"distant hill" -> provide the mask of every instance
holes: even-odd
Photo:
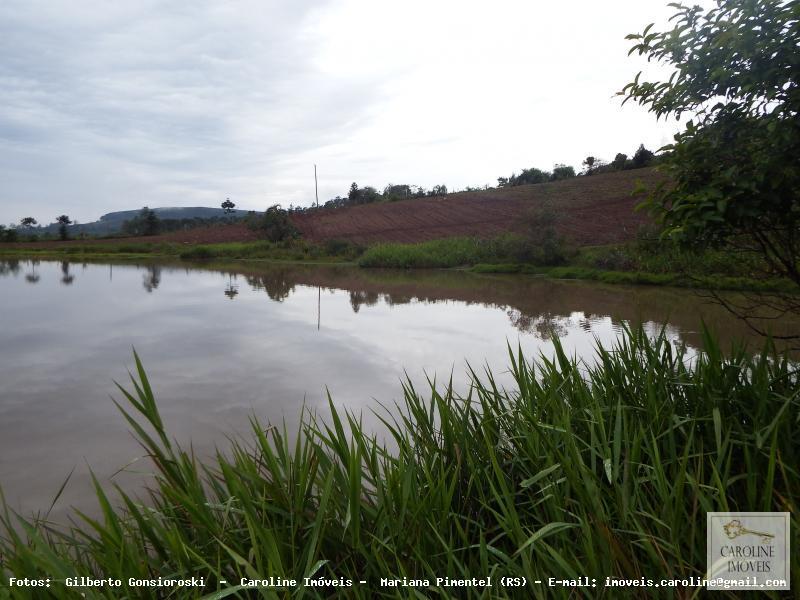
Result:
[[[120,232],[124,222],[137,216],[141,209],[111,212],[102,216],[97,221],[69,226],[70,235],[76,235],[82,233],[101,236]],[[163,207],[151,209],[163,220],[174,219],[209,219],[216,218],[237,219],[246,216],[249,211],[241,210],[235,210],[231,213],[225,213],[222,208],[199,207]],[[37,231],[55,233],[59,230],[57,224],[51,224]]]

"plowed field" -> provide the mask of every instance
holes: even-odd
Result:
[[[293,216],[296,225],[307,239],[322,240],[334,238],[366,243],[382,241],[415,242],[444,237],[463,236],[493,236],[506,232],[519,230],[527,212],[547,201],[558,214],[557,228],[576,244],[585,245],[616,243],[631,239],[648,217],[642,212],[635,212],[634,208],[643,198],[630,195],[638,181],[649,187],[659,181],[659,175],[651,169],[635,170],[576,178],[552,183],[522,186],[507,189],[451,194],[445,197],[417,199],[309,212]]]
[[[409,243],[454,236],[474,236],[489,237],[522,229],[525,215],[535,207],[548,203],[558,215],[556,226],[560,233],[578,245],[595,245],[617,243],[632,239],[647,217],[644,213],[633,211],[643,196],[632,197],[631,193],[639,181],[647,187],[655,185],[661,178],[652,168],[581,177],[558,182],[514,187],[506,189],[456,193],[441,197],[416,199],[335,209],[323,209],[292,215],[292,219],[306,240],[317,241],[339,239],[362,243],[389,241]],[[196,229],[140,238],[129,238],[133,242],[167,242],[191,244],[258,240],[260,235],[241,224]],[[44,242],[28,244],[24,247],[47,247],[77,244],[104,244],[107,240],[76,240],[65,242]]]

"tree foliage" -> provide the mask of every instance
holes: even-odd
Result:
[[[161,220],[154,211],[145,206],[141,210],[137,216],[132,219],[127,220],[122,224],[122,232],[128,235],[145,236],[156,235],[161,232],[161,228],[162,224]]]
[[[572,166],[563,164],[556,164],[553,169],[550,179],[553,181],[556,181],[564,179],[574,178],[576,175],[575,169]]]
[[[231,199],[227,197],[225,201],[221,203],[221,207],[226,214],[231,214],[234,210],[236,205],[230,200]]]
[[[0,242],[11,243],[18,241],[18,233],[14,227],[8,227],[8,228],[4,225],[0,224]]]
[[[552,172],[543,170],[533,167],[521,171],[519,175],[514,173],[509,177],[498,177],[498,187],[512,187],[522,185],[537,184],[542,183],[575,177],[575,171],[573,167],[562,164],[556,164]]]
[[[56,218],[56,222],[59,226],[59,237],[61,240],[65,240],[69,239],[69,234],[68,227],[72,222],[68,215],[61,215]]]
[[[275,242],[279,242],[292,239],[299,237],[299,232],[290,220],[288,212],[278,204],[271,206],[261,215],[250,221],[250,226],[254,229],[261,232],[270,241]]]
[[[636,42],[631,51],[675,68],[668,81],[643,81],[640,73],[619,94],[646,107],[659,118],[690,116],[685,129],[675,136],[662,165],[671,177],[671,186],[662,186],[647,202],[663,222],[665,234],[690,244],[734,247],[759,254],[771,275],[787,277],[800,286],[798,259],[800,252],[800,157],[800,88],[800,2],[781,0],[718,0],[715,8],[708,10],[675,4],[674,26],[670,31],[655,32],[651,23],[642,33],[627,36]]]

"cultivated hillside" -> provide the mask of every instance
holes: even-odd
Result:
[[[477,192],[464,192],[436,198],[425,198],[336,209],[324,209],[291,216],[305,238],[313,240],[342,239],[365,243],[381,241],[414,242],[453,236],[493,236],[510,231],[519,231],[525,215],[533,208],[548,202],[559,215],[558,229],[575,243],[585,245],[616,243],[631,239],[648,216],[633,209],[644,197],[631,194],[639,182],[650,188],[663,178],[652,169],[638,169],[576,178],[556,182]]]
[[[650,188],[664,178],[652,169],[638,169],[576,178],[557,182],[475,192],[462,192],[443,197],[412,199],[403,201],[369,204],[346,208],[324,209],[292,214],[291,218],[306,239],[313,241],[340,239],[367,244],[384,241],[413,242],[456,236],[474,236],[491,237],[507,232],[523,231],[526,214],[533,208],[548,203],[558,215],[557,229],[576,245],[596,245],[622,242],[634,238],[640,226],[648,220],[646,213],[634,211],[634,207],[643,199],[643,195],[631,196],[638,183]],[[171,242],[191,244],[257,240],[261,235],[239,222],[191,229],[135,239],[150,242]],[[85,243],[104,243],[103,239],[65,242],[39,242],[39,246]],[[162,212],[169,209],[155,209],[162,218],[177,218],[174,214]],[[125,216],[129,213],[112,213],[97,223],[104,223],[111,216]],[[220,209],[201,209],[221,213]],[[129,211],[134,216],[138,211]]]

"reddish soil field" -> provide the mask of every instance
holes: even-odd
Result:
[[[572,179],[553,183],[520,186],[507,189],[457,193],[442,197],[416,199],[335,209],[326,209],[293,215],[292,219],[306,240],[317,241],[340,239],[366,244],[385,241],[410,243],[445,237],[464,236],[490,237],[507,232],[520,231],[524,224],[524,217],[533,208],[549,201],[559,216],[557,227],[562,235],[579,245],[596,245],[622,242],[632,239],[640,226],[648,221],[646,214],[633,210],[643,197],[630,195],[639,181],[649,188],[662,179],[653,169],[639,169]],[[241,224],[235,224],[195,229],[149,237],[129,238],[130,242],[166,242],[192,244],[258,240],[260,235]],[[76,244],[104,244],[109,240],[76,240],[64,242],[25,243],[25,247],[49,247]],[[113,242],[125,242],[126,238],[116,238]]]
[[[641,225],[649,221],[645,213],[633,211],[643,196],[632,197],[631,193],[639,182],[648,187],[655,185],[661,178],[652,168],[575,178],[558,182],[514,187],[508,189],[458,193],[436,198],[428,198],[316,211],[293,216],[293,220],[306,239],[318,241],[333,238],[365,243],[388,241],[409,243],[444,237],[463,236],[488,237],[511,231],[520,231],[526,212],[548,200],[559,216],[557,227],[563,235],[579,245],[593,245],[616,243],[632,239]]]

